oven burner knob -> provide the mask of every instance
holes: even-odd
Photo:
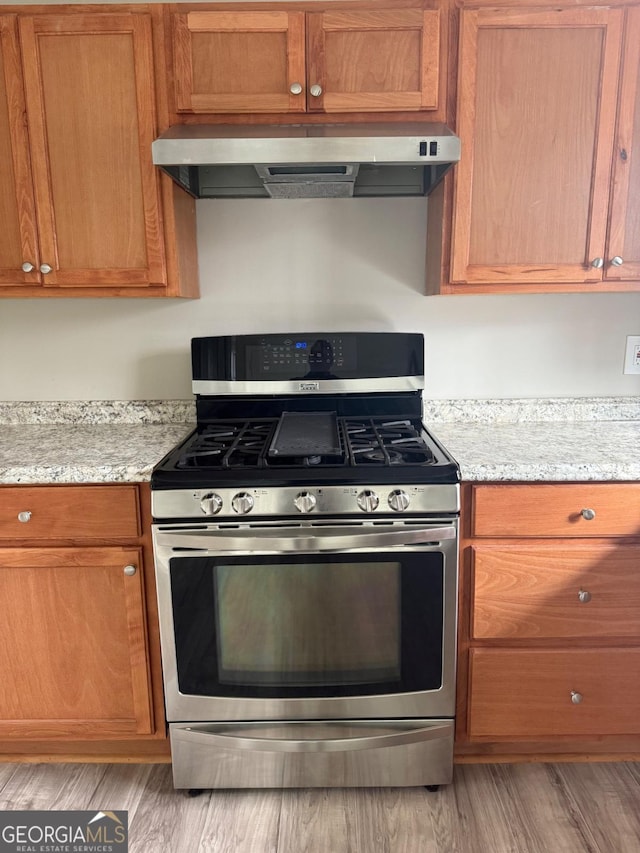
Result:
[[[393,491],[389,494],[388,501],[390,508],[397,512],[402,512],[408,508],[410,501],[409,495],[405,491],[398,489]]]
[[[254,500],[252,496],[245,492],[240,492],[233,497],[231,502],[234,512],[241,515],[248,513],[254,507]]]
[[[363,490],[357,497],[357,503],[360,509],[366,512],[372,512],[378,507],[379,501],[378,495],[373,490]]]
[[[316,507],[316,497],[310,492],[303,491],[296,495],[293,502],[296,508],[300,512],[310,512]]]
[[[221,510],[223,503],[222,498],[218,495],[214,493],[207,493],[200,499],[200,505],[203,513],[207,515],[215,515]]]

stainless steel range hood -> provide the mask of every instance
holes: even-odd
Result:
[[[460,141],[445,125],[424,123],[396,124],[380,124],[259,126],[187,125],[174,126],[152,143],[153,162],[168,173],[176,182],[197,198],[305,198],[427,195],[460,157]]]

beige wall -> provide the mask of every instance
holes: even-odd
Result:
[[[625,335],[640,334],[640,293],[425,297],[423,293],[424,239],[427,202],[423,199],[361,199],[353,200],[261,201],[198,201],[201,300],[48,300],[4,299],[0,301],[0,400],[190,398],[189,340],[192,336],[223,333],[332,330],[419,330],[426,335],[427,395],[434,398],[640,395],[640,376],[622,375]]]

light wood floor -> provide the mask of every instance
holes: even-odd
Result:
[[[640,849],[640,764],[623,763],[571,764],[468,765],[456,767],[454,784],[432,793],[420,788],[355,790],[237,791],[207,792],[195,799],[173,789],[168,765],[28,764],[0,764],[0,810],[63,809],[129,810],[130,853],[381,853],[638,853]]]

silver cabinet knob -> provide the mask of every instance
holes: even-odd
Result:
[[[298,95],[302,93],[303,89],[302,85],[299,82],[295,82],[290,85],[290,93],[294,95]]]
[[[585,508],[581,510],[581,514],[584,519],[588,521],[595,519],[596,514],[595,510],[589,508]]]
[[[124,567],[124,574],[127,576],[131,576],[135,575],[137,570],[136,566],[132,565],[128,565]]]
[[[571,702],[574,704],[579,704],[582,702],[583,698],[582,694],[578,692],[574,691],[571,691]]]
[[[595,257],[591,262],[591,266],[597,269],[601,269],[604,265],[604,259],[601,257]]]
[[[296,508],[300,512],[310,512],[316,507],[316,498],[312,493],[303,491],[296,495],[293,502]]]
[[[322,87],[318,84],[314,84],[309,88],[310,94],[314,97],[319,97],[322,93]]]
[[[254,500],[252,496],[244,491],[235,495],[232,499],[232,509],[238,514],[242,515],[247,513],[254,507]]]
[[[379,506],[379,497],[373,490],[363,490],[357,497],[357,503],[360,509],[366,512],[372,512]]]
[[[404,490],[396,489],[389,494],[388,503],[392,510],[399,512],[406,510],[410,502],[410,498]]]
[[[623,265],[624,261],[622,257],[618,255],[617,255],[610,259],[610,264],[617,267]]]
[[[28,273],[34,270],[34,266],[32,263],[28,262],[24,262],[21,267],[22,271],[26,273]]]
[[[592,597],[590,592],[581,589],[578,594],[579,601],[582,603],[588,603]]]
[[[19,522],[25,523],[29,522],[32,516],[31,511],[20,511],[17,516]]]
[[[39,269],[42,274],[48,274],[52,271],[52,267],[50,265],[46,264],[42,264]]]
[[[221,510],[223,503],[222,499],[217,493],[208,493],[203,496],[200,501],[200,506],[203,513],[207,515],[215,515]]]

